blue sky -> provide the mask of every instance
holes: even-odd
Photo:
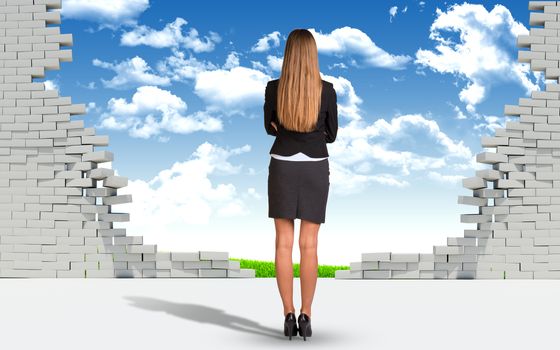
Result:
[[[431,252],[432,245],[444,245],[446,237],[463,237],[463,230],[475,228],[474,224],[460,224],[460,213],[475,213],[477,208],[457,204],[457,196],[473,194],[461,186],[461,180],[488,166],[475,163],[476,154],[482,152],[480,138],[505,125],[504,104],[518,104],[518,98],[530,96],[531,90],[544,90],[544,76],[517,61],[516,35],[529,33],[527,1],[494,2],[390,1],[303,2],[285,1],[275,6],[260,6],[255,2],[181,2],[140,0],[63,0],[61,33],[73,33],[73,62],[63,62],[60,71],[47,72],[48,88],[59,88],[61,96],[72,96],[72,103],[86,103],[89,113],[79,117],[99,135],[110,135],[110,144],[106,149],[116,154],[112,166],[118,174],[129,178],[129,186],[119,192],[132,193],[133,203],[114,206],[113,211],[131,212],[131,222],[121,224],[129,235],[144,235],[144,243],[156,243],[161,251],[225,250],[235,257],[274,260],[274,223],[267,215],[267,183],[269,151],[274,139],[264,131],[262,108],[266,82],[279,76],[286,39],[291,29],[306,28],[313,32],[318,46],[322,78],[334,83],[338,98],[339,130],[336,142],[329,145],[331,181],[326,222],[319,231],[319,262],[343,264],[360,260],[362,252],[384,251],[403,252]],[[300,261],[296,242],[293,261]]]

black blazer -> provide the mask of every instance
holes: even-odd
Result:
[[[313,158],[328,157],[329,155],[326,144],[335,142],[338,129],[337,96],[332,83],[322,80],[321,104],[315,129],[310,132],[299,132],[286,129],[279,123],[276,108],[276,98],[279,79],[269,80],[266,86],[265,92],[264,113],[264,123],[267,134],[276,136],[275,140],[269,152],[285,156],[289,156],[301,152]],[[272,120],[277,125],[278,131],[271,125]]]

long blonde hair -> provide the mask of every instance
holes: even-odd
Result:
[[[277,115],[279,121],[286,129],[299,132],[310,132],[315,128],[320,107],[322,88],[322,82],[320,74],[316,42],[311,32],[306,29],[293,29],[287,39],[277,93]]]

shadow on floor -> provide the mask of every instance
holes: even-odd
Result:
[[[141,296],[124,296],[124,298],[131,302],[132,306],[151,311],[162,311],[175,316],[195,322],[212,324],[230,329],[277,339],[287,339],[283,332],[283,321],[280,319],[280,327],[277,329],[263,326],[257,322],[249,319],[227,313],[222,310],[202,305],[183,303],[177,303],[159,299]]]

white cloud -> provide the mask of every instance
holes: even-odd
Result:
[[[229,53],[225,63],[221,67],[208,62],[200,61],[193,57],[185,58],[185,54],[178,50],[174,50],[174,54],[158,64],[158,70],[161,74],[169,77],[173,80],[194,80],[194,93],[205,102],[207,111],[228,115],[237,114],[245,114],[246,110],[261,105],[264,95],[264,90],[267,82],[273,78],[253,63],[253,68],[240,66],[238,53],[234,51]]]
[[[185,57],[185,53],[175,48],[172,48],[173,55],[167,57],[162,61],[157,64],[157,70],[163,75],[167,76],[174,81],[182,81],[191,80],[195,78],[197,74],[203,71],[217,69],[220,67],[210,62],[199,60],[190,53],[188,58]]]
[[[346,165],[342,164],[335,159],[329,160],[330,176],[330,181],[331,185],[330,192],[342,196],[348,196],[358,194],[370,185],[375,183],[388,186],[401,188],[409,186],[410,184],[407,180],[399,179],[398,176],[388,173],[383,173],[375,172],[368,174],[361,174],[360,164],[356,167],[359,169],[353,169],[351,165]]]
[[[98,59],[93,59],[93,65],[107,69],[113,70],[117,75],[110,80],[101,79],[104,86],[109,88],[122,89],[143,85],[160,85],[165,86],[170,84],[170,79],[167,77],[163,77],[152,73],[152,69],[148,65],[141,57],[136,56],[119,63],[110,63],[101,61]]]
[[[363,102],[361,98],[357,96],[353,86],[349,80],[341,76],[337,77],[321,74],[322,79],[332,82],[337,95],[338,114],[352,120],[357,120],[361,119],[359,105]]]
[[[454,106],[454,108],[453,108],[456,113],[456,119],[463,120],[463,119],[467,119],[467,117],[461,110],[459,106]]]
[[[99,106],[97,106],[95,102],[88,102],[86,106],[86,112],[87,114],[94,113],[98,113],[102,110],[101,109]]]
[[[515,81],[525,88],[528,94],[534,90],[539,90],[538,84],[533,82],[528,78],[531,73],[528,63],[517,63],[516,37],[521,34],[528,34],[528,31],[523,24],[514,20],[509,10],[502,5],[496,5],[489,13],[482,5],[464,3],[451,5],[446,12],[436,8],[436,18],[430,28],[430,39],[436,41],[435,51],[421,49],[417,50],[415,63],[431,68],[435,72],[452,74],[466,79],[468,82],[459,93],[459,99],[466,104],[467,111],[475,114],[476,106],[486,99],[492,86],[501,81]],[[458,33],[459,40],[444,37],[444,32]],[[540,74],[534,74],[537,78]]]
[[[441,131],[436,121],[427,119],[419,114],[407,114],[392,118],[389,124],[383,119],[378,119],[371,125],[367,126],[363,131],[354,131],[354,136],[365,135],[369,137],[388,136],[392,137],[401,133],[409,126],[420,129],[425,130],[426,134],[433,138],[436,142],[444,148],[447,154],[456,157],[467,159],[472,156],[470,149],[463,144],[463,141],[455,142],[449,138],[446,134]]]
[[[207,142],[200,145],[188,160],[174,163],[171,168],[160,171],[157,176],[148,181],[140,180],[130,180],[128,186],[119,190],[119,194],[132,194],[132,203],[118,204],[119,212],[125,212],[130,213],[130,221],[124,224],[128,231],[142,235],[163,232],[167,234],[183,234],[189,231],[188,225],[207,225],[218,218],[227,218],[243,216],[249,214],[248,204],[244,201],[262,197],[254,188],[247,189],[247,195],[242,194],[234,184],[218,182],[209,178],[214,175],[234,175],[239,174],[243,166],[231,164],[230,158],[251,151],[250,145],[232,149],[225,149]]]
[[[505,129],[506,127],[506,122],[511,121],[518,121],[519,117],[504,116],[506,117],[500,117],[493,115],[478,115],[477,113],[477,117],[485,121],[474,126],[474,130],[478,130],[481,132],[481,136],[486,129],[486,134],[494,136],[496,129],[500,128]]]
[[[112,98],[109,102],[109,104],[111,111],[119,115],[136,115],[140,113],[148,111],[169,109],[180,110],[184,110],[187,108],[187,104],[179,97],[166,90],[151,86],[142,86],[137,89],[137,91],[132,98],[132,100],[129,104],[125,99],[119,98],[118,99]]]
[[[267,71],[269,68],[261,63],[262,62],[256,61],[251,61],[252,67],[254,69],[262,71]]]
[[[65,17],[70,18],[87,20],[99,23],[103,27],[117,28],[121,25],[133,25],[140,14],[144,12],[149,6],[149,0],[97,0],[93,1],[89,0],[64,0],[61,13]]]
[[[394,18],[397,12],[398,8],[397,6],[396,6],[392,6],[389,10],[390,18],[390,22],[392,22],[393,16]]]
[[[204,52],[209,52],[215,49],[215,43],[220,43],[222,39],[217,32],[210,31],[208,36],[204,36],[204,39],[201,39],[198,32],[195,28],[191,28],[185,36],[182,32],[182,27],[188,23],[184,18],[177,17],[174,22],[169,23],[161,30],[157,30],[143,25],[135,27],[133,30],[124,33],[121,37],[121,45],[130,46],[147,45],[155,48],[180,47],[192,50],[197,53]]]
[[[428,173],[428,177],[434,180],[441,182],[455,184],[461,184],[463,179],[465,178],[465,176],[459,175],[444,175],[438,172],[434,171],[429,171]]]
[[[402,13],[406,13],[408,8],[406,5],[403,9],[404,10],[401,10]]]
[[[94,90],[98,87],[96,87],[96,83],[93,81],[88,82],[90,83],[84,84],[77,82],[77,85],[83,88],[90,90]]]
[[[258,70],[240,66],[237,66],[230,69],[219,69],[199,72],[196,76],[194,92],[206,102],[209,111],[213,111],[218,110],[225,114],[240,113],[249,108],[256,106],[262,105],[263,101],[266,84],[272,77]]]
[[[279,31],[275,31],[273,32],[268,34],[259,39],[257,42],[251,49],[252,52],[263,52],[267,51],[272,47],[277,47],[279,46],[280,42],[280,33]],[[272,46],[271,45],[270,43],[272,43]]]
[[[276,71],[280,72],[282,68],[283,61],[283,57],[281,58],[276,56],[270,55],[268,55],[267,58],[267,63],[270,68],[274,71]]]
[[[60,88],[57,82],[53,80],[45,80],[44,82],[45,90],[59,90]]]
[[[163,131],[182,134],[186,134],[198,131],[217,132],[223,129],[221,120],[212,116],[206,111],[199,111],[186,116],[182,114],[187,110],[187,104],[179,97],[166,90],[161,89],[155,86],[142,86],[137,89],[130,102],[122,98],[111,98],[107,105],[107,112],[102,114],[99,128],[122,130],[129,129],[129,136],[140,138],[149,138],[159,134]],[[159,140],[165,141],[165,138]]]
[[[429,172],[435,169],[462,170],[480,167],[476,162],[476,157],[462,141],[454,141],[448,135],[441,131],[436,121],[427,119],[419,114],[409,114],[394,117],[388,122],[383,119],[379,119],[370,124],[362,120],[352,120],[347,125],[339,126],[336,142],[329,148],[331,171],[331,182],[334,186],[332,191],[340,195],[347,195],[359,192],[369,183],[373,182],[400,187],[409,185],[406,179],[412,171],[421,172]],[[373,162],[372,173],[368,174],[356,174],[362,170],[363,162]],[[400,174],[393,173],[394,168],[400,169]],[[403,139],[407,141],[405,148],[402,143]]]
[[[466,103],[466,107],[469,112],[473,113],[475,110],[474,106],[478,104],[483,100],[485,96],[485,92],[486,88],[478,82],[476,80],[475,82],[471,82],[464,88],[460,91],[459,96],[460,100]]]
[[[327,67],[330,69],[337,68],[343,69],[347,69],[348,67],[342,62],[338,63],[336,63]]]
[[[409,114],[392,117],[389,121],[378,119],[371,123],[363,119],[359,106],[362,100],[355,92],[351,82],[343,77],[337,77],[322,75],[323,79],[332,82],[336,91],[339,116],[350,121],[344,125],[339,119],[339,128],[336,142],[329,146],[332,192],[344,196],[360,192],[372,182],[390,186],[403,187],[408,186],[407,176],[413,171],[422,173],[439,169],[458,171],[470,170],[484,167],[476,162],[476,157],[462,141],[455,141],[440,129],[438,123],[419,114]],[[400,169],[400,174],[394,174],[394,168]]]
[[[361,57],[364,65],[369,66],[393,69],[404,69],[406,65],[412,58],[406,55],[393,55],[378,47],[367,34],[356,28],[345,26],[345,27],[334,29],[330,34],[317,33],[314,28],[307,29],[313,34],[316,41],[319,53],[334,55],[338,57],[345,55],[357,55]]]
[[[236,52],[230,52],[228,55],[228,56],[225,63],[222,68],[226,69],[230,69],[239,66],[240,62],[239,61],[238,53]]]

